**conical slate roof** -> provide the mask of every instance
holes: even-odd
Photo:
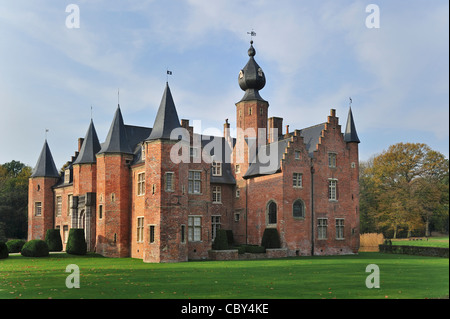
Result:
[[[118,153],[133,154],[128,141],[126,130],[120,108],[120,106],[118,106],[112,123],[109,132],[103,145],[99,153],[97,154],[106,153]]]
[[[177,112],[168,83],[166,83],[165,91],[164,92],[151,133],[147,140],[164,139],[170,139],[170,135],[173,130],[181,127]]]
[[[73,164],[87,164],[96,163],[96,154],[100,151],[101,147],[99,141],[92,119],[80,150],[80,152],[77,158]]]
[[[344,141],[347,142],[351,142],[360,143],[360,141],[358,137],[351,109],[351,107],[350,107],[348,115],[346,127],[344,135]]]
[[[47,141],[46,139],[38,160],[36,165],[32,172],[31,176],[32,178],[37,177],[59,177],[59,173],[54,162],[51,152],[48,145]]]

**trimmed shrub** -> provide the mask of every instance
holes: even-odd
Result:
[[[218,229],[216,233],[216,236],[212,245],[212,249],[215,250],[227,250],[228,248],[228,244],[227,231],[222,229]]]
[[[55,252],[62,251],[63,247],[61,238],[60,231],[59,229],[48,229],[46,233],[46,235],[45,240],[49,248],[49,251]]]
[[[3,242],[0,242],[0,259],[3,259],[8,258],[9,254],[8,253],[8,249],[7,245]]]
[[[32,240],[25,243],[21,250],[21,254],[26,257],[45,257],[49,255],[49,251],[47,243],[45,241],[35,239],[37,240]]]
[[[8,247],[8,252],[11,253],[19,253],[26,242],[25,240],[19,239],[13,239],[6,242],[6,246]]]
[[[231,247],[234,245],[234,239],[232,230],[226,230],[227,240],[228,246]]]
[[[87,245],[85,239],[84,229],[79,229],[71,228],[69,232],[68,241],[66,247],[66,252],[70,254],[79,255],[85,255],[87,252]]]
[[[263,235],[261,245],[267,249],[272,249],[281,248],[281,245],[279,236],[278,232],[276,228],[266,228]]]
[[[264,253],[266,252],[266,248],[262,246],[254,245],[243,245],[245,248],[245,252],[248,253],[253,253],[255,254],[260,253]]]

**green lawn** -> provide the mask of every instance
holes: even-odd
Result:
[[[436,247],[449,248],[449,238],[448,236],[446,237],[430,237],[427,241],[426,238],[422,238],[422,240],[397,239],[393,239],[391,240],[393,245],[405,245],[410,246],[431,247]]]
[[[271,298],[319,299],[326,298],[439,298],[449,296],[449,259],[428,257],[373,253],[361,253],[355,256],[303,257],[272,260],[232,261],[225,262],[210,261],[164,264],[147,264],[137,259],[128,258],[114,259],[91,255],[81,257],[58,253],[45,258],[28,258],[20,256],[11,256],[0,261],[0,298],[165,298],[224,298],[235,299],[256,298],[260,299]],[[69,274],[64,271],[69,264],[77,264],[80,269],[80,289],[68,289],[65,285],[66,278]],[[365,284],[366,277],[370,274],[364,271],[369,264],[378,264],[380,271],[380,288],[368,289]]]

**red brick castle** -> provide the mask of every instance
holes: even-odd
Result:
[[[290,256],[357,253],[359,245],[358,137],[350,108],[344,133],[333,108],[326,122],[303,129],[283,132],[283,118],[268,116],[269,103],[260,96],[259,92],[265,85],[265,75],[254,59],[256,52],[251,42],[248,64],[239,72],[238,82],[245,95],[236,105],[236,138],[230,137],[230,124],[226,120],[223,137],[194,134],[188,120],[179,120],[170,88],[167,84],[152,128],[125,125],[118,105],[106,141],[100,144],[92,119],[85,137],[78,140],[78,150],[61,171],[57,170],[46,140],[29,182],[29,198],[28,239],[43,239],[48,228],[59,229],[65,246],[70,228],[84,228],[88,250],[110,257],[130,257],[142,259],[146,262],[175,262],[206,258],[219,228],[232,230],[235,242],[239,244],[260,244],[265,228],[277,228],[282,246]]]

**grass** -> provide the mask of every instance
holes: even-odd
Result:
[[[404,245],[411,246],[430,247],[434,247],[449,248],[449,238],[448,236],[446,237],[431,237],[426,240],[426,238],[422,238],[422,240],[397,239],[393,239],[391,240],[393,245]]]
[[[292,298],[296,299],[347,298],[441,298],[449,295],[449,259],[440,258],[374,253],[362,253],[350,256],[304,257],[270,260],[227,261],[228,262],[209,261],[166,264],[147,264],[138,259],[126,258],[114,259],[92,254],[83,257],[57,253],[45,258],[29,258],[21,256],[11,256],[0,261],[0,298],[46,299],[51,298],[89,299],[96,298],[190,298],[265,299]],[[80,269],[80,289],[68,289],[65,285],[66,278],[69,274],[64,271],[69,264],[77,264]],[[369,264],[378,264],[380,271],[380,289],[368,289],[365,284],[366,277],[370,274],[364,271]]]

